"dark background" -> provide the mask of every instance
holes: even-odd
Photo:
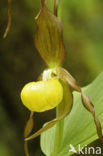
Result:
[[[11,6],[11,10],[12,22],[10,30],[8,35],[6,39],[3,39],[3,34],[5,30],[7,22],[7,17],[6,13],[7,5],[7,0],[0,0],[0,156],[24,156],[23,145],[23,132],[25,124],[29,116],[29,112],[22,104],[20,98],[20,92],[23,86],[27,83],[31,81],[35,81],[39,75],[45,68],[45,63],[41,59],[34,47],[33,39],[33,35],[36,27],[35,23],[34,18],[40,10],[40,0],[32,0],[12,1]],[[59,17],[63,24],[64,34],[64,41],[66,48],[66,57],[65,61],[64,66],[76,79],[81,86],[84,86],[90,83],[103,69],[103,1],[101,0],[64,0],[60,2],[59,13]],[[45,122],[51,120],[55,115],[55,110],[47,112],[38,114],[37,112],[34,116],[34,131],[38,130]],[[39,137],[34,140],[30,141],[29,146],[32,155],[43,156],[43,155],[40,149],[39,141]],[[52,10],[53,5],[52,0],[48,0],[48,7]]]

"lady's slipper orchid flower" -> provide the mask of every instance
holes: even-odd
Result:
[[[52,79],[48,81],[41,81],[35,82],[31,82],[25,85],[21,92],[21,98],[23,103],[30,111],[41,112],[55,108],[62,100],[63,98],[63,88],[61,84],[58,79]]]
[[[80,87],[75,80],[68,71],[61,67],[65,56],[65,47],[63,41],[63,34],[62,25],[58,18],[57,17],[58,0],[55,0],[54,9],[54,14],[48,10],[46,4],[47,0],[41,0],[42,7],[39,13],[36,18],[36,22],[37,26],[34,36],[34,41],[35,47],[39,53],[42,58],[45,62],[49,69],[44,71],[40,76],[40,81],[36,82],[31,82],[24,86],[24,87],[21,92],[21,99],[23,103],[31,112],[30,117],[26,125],[24,132],[24,139],[25,137],[24,147],[26,156],[29,156],[27,141],[32,139],[38,136],[56,124],[56,129],[54,143],[54,149],[53,154],[56,156],[59,150],[60,146],[62,146],[63,137],[64,121],[63,119],[70,113],[73,105],[73,97],[72,90],[74,90],[80,93],[81,93],[82,102],[84,107],[92,114],[96,127],[97,133],[102,142],[103,140],[102,131],[100,122],[98,118],[96,117],[95,112],[94,106],[88,96],[82,93],[82,91]],[[30,134],[33,128],[33,113],[36,112],[41,112],[49,110],[54,108],[57,107],[56,116],[56,118],[46,124],[40,129],[38,131],[31,135]]]

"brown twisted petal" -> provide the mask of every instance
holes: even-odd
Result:
[[[95,114],[95,110],[94,106],[88,96],[82,93],[81,94],[82,102],[85,108],[90,112],[91,112],[94,119],[94,120],[96,127],[97,133],[101,141],[103,142],[102,130],[100,121],[99,120],[96,116]]]
[[[34,112],[32,112],[31,111],[30,116],[26,124],[24,131],[24,138],[25,138],[30,134],[32,130],[34,125],[33,120],[33,118]],[[24,141],[24,147],[25,155],[28,156],[29,156],[28,143]]]
[[[3,38],[7,38],[6,37],[10,29],[11,23],[11,19],[10,8],[11,0],[8,0],[7,15],[8,19],[8,21],[7,26],[4,33]]]
[[[41,0],[42,7],[43,6],[46,4],[47,0]]]
[[[54,5],[54,15],[57,16],[57,12],[58,8],[59,0],[55,0]]]
[[[79,92],[81,92],[81,89],[79,85],[78,85],[76,81],[68,71],[61,67],[60,67],[56,68],[56,69],[58,77],[62,79],[68,83],[71,88]]]
[[[26,138],[31,132],[33,128],[33,124],[34,126],[33,122],[33,118],[34,112],[32,112],[31,111],[30,116],[26,124],[24,131],[24,138]]]

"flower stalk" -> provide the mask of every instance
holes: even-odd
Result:
[[[58,122],[56,125],[55,135],[54,142],[54,147],[53,156],[57,156],[57,154],[61,147],[63,142],[63,137],[64,123],[64,119],[63,119],[59,121]],[[56,109],[56,115],[58,118],[58,114],[59,108],[60,107],[58,104],[58,107]]]

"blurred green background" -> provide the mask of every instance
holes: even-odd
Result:
[[[9,34],[6,39],[2,37],[6,27],[7,21],[6,9],[7,9],[7,0],[1,0],[0,3],[0,156],[24,156],[23,145],[23,132],[25,124],[29,116],[29,112],[22,104],[20,98],[20,92],[23,86],[27,83],[31,81],[35,81],[39,75],[43,70],[46,66],[35,49],[33,41],[33,35],[36,27],[35,23],[34,18],[40,10],[40,0],[32,0],[12,1],[11,8],[12,23]],[[103,0],[61,0],[59,7],[59,17],[62,22],[63,26],[64,34],[64,41],[66,48],[66,57],[65,61],[64,66],[76,79],[81,86],[84,86],[90,83],[103,69]],[[34,119],[34,131],[38,130],[42,126],[44,122],[51,120],[55,115],[55,110],[39,114],[35,112]],[[31,152],[31,156],[44,156],[40,149],[39,141],[39,137],[34,140],[30,141],[29,148]],[[52,11],[53,5],[53,0],[48,0],[48,6]]]

